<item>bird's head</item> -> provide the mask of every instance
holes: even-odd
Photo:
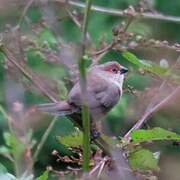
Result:
[[[99,71],[101,75],[102,76],[106,79],[107,79],[113,83],[114,83],[119,86],[118,87],[122,89],[123,82],[124,78],[124,74],[128,72],[128,69],[123,66],[117,62],[115,61],[111,61],[100,65],[97,65],[97,68],[101,71]]]

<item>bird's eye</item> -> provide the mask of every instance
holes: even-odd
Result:
[[[116,74],[118,73],[118,70],[115,68],[114,69],[113,67],[112,72]]]

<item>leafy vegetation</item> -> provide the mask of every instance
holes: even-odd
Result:
[[[85,70],[95,64],[114,60],[128,68],[129,72],[125,79],[123,90],[124,92],[118,104],[108,113],[103,122],[103,132],[99,138],[90,142],[90,170],[87,176],[101,178],[106,177],[106,170],[110,167],[111,157],[118,160],[118,156],[112,157],[108,154],[116,148],[123,149],[130,166],[134,173],[133,176],[142,177],[153,179],[154,177],[165,180],[170,179],[174,180],[179,179],[179,171],[170,166],[179,168],[180,162],[179,145],[180,139],[179,114],[180,90],[179,56],[180,48],[179,40],[180,12],[179,0],[170,1],[154,0],[150,1],[142,0],[117,0],[115,1],[94,1],[93,5],[106,8],[101,13],[96,7],[92,11],[87,22],[90,26],[83,32],[88,41],[82,53],[81,75],[85,77]],[[81,41],[84,10],[75,3],[65,4],[55,1],[42,4],[32,1],[24,2],[20,1],[15,3],[7,0],[0,2],[0,128],[0,179],[40,180],[57,179],[62,177],[66,179],[76,179],[82,176],[83,152],[83,145],[87,146],[87,141],[83,142],[84,130],[76,130],[76,117],[72,116],[54,118],[50,115],[37,112],[34,105],[50,101],[54,102],[67,99],[69,91],[76,80],[76,76],[79,72],[77,66],[79,58],[80,46],[85,44]],[[157,14],[163,12],[163,16]]]

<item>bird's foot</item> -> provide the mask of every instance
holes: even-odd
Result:
[[[101,134],[97,129],[92,129],[91,132],[91,141],[95,140],[99,138]]]

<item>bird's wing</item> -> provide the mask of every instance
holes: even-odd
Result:
[[[89,107],[91,109],[97,108],[101,106],[103,106],[106,108],[110,108],[115,105],[118,101],[120,96],[119,88],[115,85],[114,84],[109,82],[105,79],[99,77],[94,74],[92,75],[94,76],[88,76],[87,83],[87,91],[88,95],[87,96]],[[79,82],[77,82],[72,89],[69,94],[69,103],[75,105],[79,107],[82,105],[82,95]]]
[[[119,89],[116,85],[112,84],[109,84],[108,88],[97,93],[96,94],[96,98],[100,101],[101,105],[106,106],[104,107],[109,109],[111,108],[115,105],[116,105],[119,100],[120,96],[120,92],[121,93]]]

